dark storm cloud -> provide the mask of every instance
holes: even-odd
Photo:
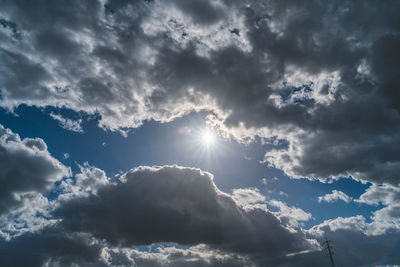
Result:
[[[120,245],[128,247],[134,245],[147,245],[160,242],[171,242],[188,245],[204,244],[227,251],[249,254],[261,254],[268,258],[281,257],[288,253],[313,247],[304,238],[302,232],[290,233],[273,214],[261,209],[244,210],[239,207],[230,196],[219,191],[213,182],[210,174],[196,169],[172,166],[162,167],[142,167],[125,174],[116,185],[108,185],[98,189],[97,194],[81,198],[72,199],[61,203],[60,207],[54,212],[55,217],[63,220],[63,225],[71,231],[91,232],[95,237],[106,240],[114,245]]]
[[[28,138],[21,140],[19,135],[13,133],[9,130],[0,125],[0,180],[1,184],[0,193],[0,214],[14,209],[23,203],[23,197],[18,197],[19,194],[30,192],[35,192],[44,193],[48,191],[55,181],[59,180],[63,177],[69,175],[70,170],[49,154],[47,147],[43,140],[39,138],[34,139]]]

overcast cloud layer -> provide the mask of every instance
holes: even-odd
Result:
[[[99,126],[108,131],[119,131],[123,134],[149,120],[168,122],[189,113],[204,110],[209,112],[208,120],[226,137],[245,143],[259,137],[266,142],[286,144],[265,152],[264,163],[284,171],[290,177],[326,180],[347,177],[373,183],[357,200],[337,190],[320,198],[321,202],[345,201],[365,205],[382,205],[369,220],[360,216],[328,220],[308,230],[301,229],[299,222],[312,219],[312,214],[276,200],[268,199],[253,188],[236,189],[230,194],[221,192],[212,181],[212,175],[199,169],[176,166],[139,167],[111,180],[103,171],[87,164],[80,165],[80,173],[72,176],[71,171],[48,152],[46,143],[40,138],[22,138],[0,125],[0,249],[1,261],[10,266],[43,266],[68,266],[73,263],[86,266],[138,265],[143,266],[264,266],[325,265],[318,243],[323,237],[334,232],[343,251],[340,264],[350,266],[399,263],[400,259],[390,251],[400,236],[399,176],[400,170],[400,1],[379,1],[297,1],[152,0],[76,1],[13,1],[3,0],[0,9],[0,106],[11,111],[22,104],[39,107],[51,106],[100,115]],[[83,133],[82,120],[75,121],[52,112],[51,117],[67,130]],[[141,251],[133,246],[172,241],[185,247],[162,247],[155,251]],[[347,249],[359,245],[361,257]],[[48,194],[56,191],[59,195],[55,197]],[[277,212],[270,211],[269,206],[277,208]]]

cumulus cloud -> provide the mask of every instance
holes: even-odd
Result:
[[[21,104],[40,106],[60,106],[101,116],[100,126],[106,129],[124,132],[127,128],[140,126],[143,121],[149,119],[166,122],[194,111],[207,110],[213,114],[214,125],[218,125],[228,135],[241,141],[253,140],[256,135],[264,138],[277,137],[287,141],[288,148],[266,153],[265,159],[267,163],[283,170],[291,177],[317,179],[351,176],[357,179],[397,184],[400,167],[398,147],[400,143],[399,127],[400,123],[397,83],[399,75],[398,32],[400,28],[397,18],[400,6],[396,0],[386,3],[371,1],[357,2],[333,1],[327,9],[324,1],[249,1],[231,3],[227,1],[145,1],[111,1],[82,3],[76,0],[66,5],[55,4],[51,1],[33,4],[22,1],[5,1],[1,14],[0,36],[2,43],[0,54],[2,65],[0,72],[2,76],[0,106],[12,109]]]
[[[389,230],[400,230],[400,206],[399,202],[400,196],[400,188],[395,186],[387,185],[377,185],[373,184],[360,196],[360,198],[355,200],[356,202],[371,205],[377,205],[381,204],[385,206],[381,209],[374,211],[371,217],[376,227],[371,231],[378,234],[387,232]]]
[[[313,247],[304,237],[301,231],[290,233],[271,212],[260,209],[244,210],[234,202],[231,196],[223,193],[217,189],[212,180],[212,175],[197,169],[174,166],[164,166],[162,167],[139,167],[121,176],[116,184],[108,184],[98,189],[96,194],[70,199],[61,203],[54,213],[55,217],[61,219],[66,228],[72,231],[80,231],[92,233],[95,237],[106,240],[116,246],[147,245],[160,242],[173,242],[186,245],[195,245],[203,243],[215,248],[232,252],[255,254],[262,253],[272,258],[288,253]]]
[[[400,198],[400,188],[398,187],[393,186],[389,185],[379,185],[373,184],[362,194],[358,200],[355,200],[356,202],[363,203],[370,205],[379,205],[377,204],[391,205],[399,202]]]
[[[26,138],[22,139],[16,134],[0,125],[0,179],[1,183],[0,196],[0,215],[18,207],[24,203],[24,198],[36,193],[45,193],[49,191],[55,182],[65,177],[70,175],[70,169],[65,166],[56,159],[51,156],[44,141],[39,138]]]
[[[8,257],[2,258],[2,262],[14,266],[23,265],[30,261],[32,266],[40,266],[44,264],[64,265],[75,264],[89,266],[112,266],[116,264],[147,266],[192,266],[233,266],[274,264],[285,259],[286,255],[301,251],[319,249],[315,242],[307,238],[303,230],[285,226],[279,217],[264,208],[254,207],[250,209],[243,208],[233,199],[238,195],[255,195],[260,202],[264,200],[258,192],[250,189],[238,190],[232,195],[219,191],[213,182],[211,174],[198,169],[175,166],[139,167],[128,172],[115,179],[108,179],[102,171],[85,163],[74,181],[64,180],[58,188],[60,195],[46,214],[48,223],[0,242],[0,252]],[[131,247],[142,245],[151,245],[158,243],[168,243],[187,246],[182,248],[174,247],[160,248],[156,251],[146,252]],[[256,203],[252,200],[245,203]]]
[[[348,195],[341,191],[336,190],[332,190],[332,193],[321,196],[318,197],[318,202],[327,202],[329,203],[334,202],[338,200],[341,200],[347,203],[351,202],[352,201],[352,197],[348,196]]]
[[[382,220],[385,209],[377,210],[369,223],[361,216],[328,220],[308,230],[302,230],[299,222],[310,220],[311,214],[276,200],[268,200],[258,190],[250,188],[234,190],[231,195],[219,191],[213,182],[212,175],[198,169],[175,166],[139,167],[110,180],[102,170],[85,163],[74,180],[68,179],[61,182],[58,188],[60,194],[43,218],[47,223],[0,242],[1,262],[14,266],[41,266],[45,264],[59,266],[79,265],[86,266],[114,266],[118,265],[157,266],[285,266],[326,265],[328,260],[318,248],[325,235],[332,239],[337,252],[336,264],[358,266],[398,262],[398,256],[394,253],[399,227],[388,219]],[[155,249],[141,249],[134,246],[158,244],[164,244]],[[271,212],[261,204],[277,207],[279,211]],[[372,187],[364,194],[371,194],[376,188]],[[360,252],[376,250],[366,256]]]

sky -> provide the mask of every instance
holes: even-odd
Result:
[[[7,1],[3,0],[0,11],[0,266],[330,266],[323,240],[330,239],[334,252],[333,259],[337,266],[400,266],[400,90],[400,5],[399,1],[289,0],[238,1],[214,0]]]

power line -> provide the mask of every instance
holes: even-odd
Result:
[[[325,251],[327,250],[328,251],[328,255],[329,255],[332,267],[336,267],[335,266],[333,258],[333,246],[331,244],[332,241],[330,239],[329,241],[327,237],[326,236],[326,240],[323,242],[324,250]]]

